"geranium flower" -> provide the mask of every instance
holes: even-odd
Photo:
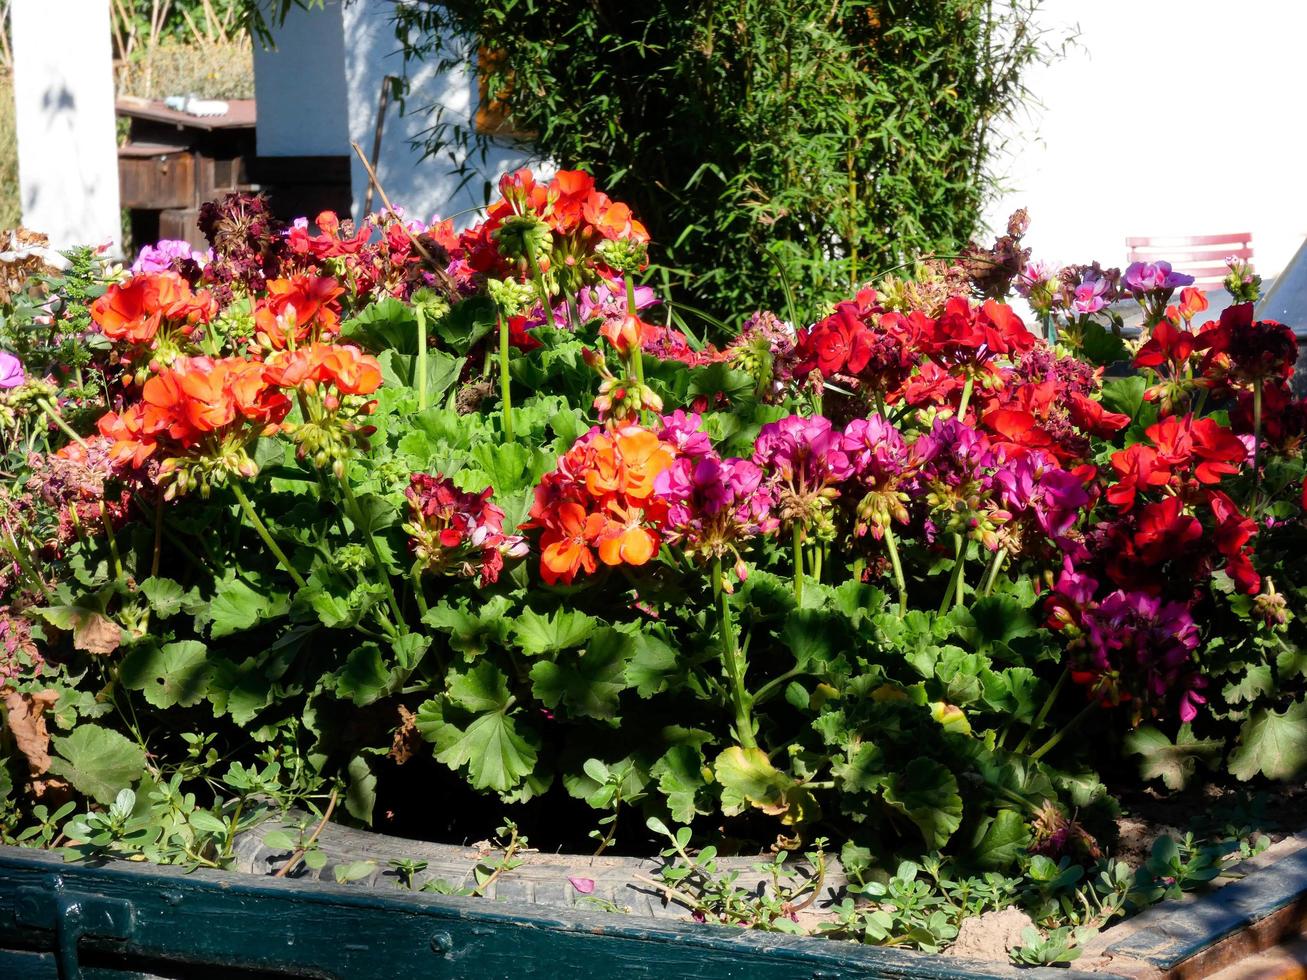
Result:
[[[841,446],[851,462],[853,476],[863,491],[863,498],[858,502],[855,534],[862,535],[870,531],[874,539],[880,540],[893,519],[906,524],[910,518],[907,508],[918,459],[912,447],[908,445],[899,430],[877,414],[864,419],[853,419],[842,433]]]
[[[933,329],[924,337],[927,353],[946,368],[962,366],[974,368],[983,365],[996,355],[1019,355],[1035,347],[1038,342],[1011,308],[994,300],[987,300],[977,308],[964,298],[954,296],[947,302],[944,313],[934,322]]]
[[[345,291],[334,278],[298,275],[288,279],[268,280],[266,296],[257,301],[254,312],[256,335],[262,344],[274,350],[281,350],[313,340],[328,340],[336,334],[339,325],[340,309],[338,299]]]
[[[578,503],[568,502],[560,505],[551,524],[541,536],[541,576],[550,586],[559,582],[570,584],[579,572],[593,573],[597,567],[594,553],[590,546],[604,526],[603,514],[590,514]]]
[[[92,303],[90,309],[91,317],[105,336],[112,340],[143,345],[154,343],[164,323],[170,324],[173,333],[184,336],[190,333],[196,322],[208,322],[216,311],[216,305],[208,292],[193,293],[188,283],[173,271],[132,276],[124,283],[111,284],[103,295]]]
[[[1164,261],[1159,261],[1154,263],[1134,262],[1127,267],[1122,279],[1124,286],[1137,296],[1148,293],[1162,291],[1171,291],[1178,287],[1191,286],[1195,280],[1192,276],[1172,271],[1171,263]]]
[[[153,244],[144,245],[129,270],[132,275],[149,274],[168,272],[180,272],[183,263],[193,263],[201,268],[208,258],[193,249],[188,242],[180,240],[163,239]]]
[[[0,351],[0,389],[11,389],[21,385],[27,380],[24,367],[20,359],[7,351]]]
[[[491,502],[492,488],[488,487],[478,494],[460,490],[444,475],[412,474],[406,493],[412,519],[404,525],[416,561],[424,572],[479,578],[482,585],[493,584],[498,578],[506,557],[522,557],[526,552],[525,540],[519,536],[503,534],[504,512]]]
[[[1253,303],[1243,303],[1224,309],[1217,325],[1203,331],[1199,336],[1199,343],[1206,351],[1200,366],[1201,373],[1213,384],[1234,386],[1287,380],[1292,377],[1298,354],[1298,340],[1289,327],[1272,320],[1253,321]]]
[[[774,531],[779,523],[771,512],[773,502],[770,494],[762,484],[763,472],[750,461],[734,458],[722,459],[710,452],[699,456],[682,455],[672,466],[660,473],[655,482],[655,491],[667,506],[666,530],[669,541],[681,547],[687,555],[706,563],[715,559],[732,558],[737,577],[743,581],[748,571],[740,553],[750,539]]]

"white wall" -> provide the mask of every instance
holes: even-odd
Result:
[[[1059,262],[1099,260],[1111,266],[1125,262],[1125,236],[1253,232],[1256,268],[1266,276],[1280,271],[1307,234],[1307,129],[1302,123],[1307,81],[1302,45],[1307,38],[1307,3],[1302,0],[1244,0],[1236,5],[1214,0],[1045,0],[1041,23],[1063,38],[1077,23],[1081,36],[1063,61],[1031,71],[1028,81],[1044,107],[1030,106],[1009,128],[1010,150],[995,169],[1011,189],[986,209],[990,228],[1000,228],[1015,207],[1028,206],[1032,222],[1027,241],[1037,255]]]
[[[21,200],[24,225],[49,235],[52,246],[60,249],[84,244],[121,243],[121,229],[108,0],[14,0],[10,13]]]
[[[360,216],[368,186],[367,174],[349,146],[352,139],[371,155],[383,77],[401,74],[405,67],[391,20],[392,0],[328,0],[324,9],[296,10],[277,33],[277,51],[256,51],[255,67],[258,108],[258,147],[260,155],[348,154],[352,161],[352,185],[355,217]],[[392,99],[386,116],[377,173],[392,202],[414,217],[454,216],[461,227],[478,218],[471,210],[485,204],[485,181],[496,182],[500,174],[532,162],[528,149],[509,143],[496,143],[484,157],[473,156],[475,175],[467,182],[452,173],[448,153],[426,159],[411,143],[433,124],[433,118],[423,109],[442,106],[447,118],[470,124],[477,102],[475,75],[471,70],[437,73],[431,65],[414,64],[406,111]],[[374,195],[373,210],[382,205]]]

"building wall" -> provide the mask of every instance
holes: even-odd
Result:
[[[24,225],[47,234],[53,246],[60,249],[86,244],[121,243],[121,231],[109,17],[109,4],[100,0],[15,0],[10,10],[21,203]]]
[[[1011,188],[986,210],[991,228],[1001,227],[1014,207],[1028,206],[1032,223],[1027,240],[1037,255],[1059,262],[1098,260],[1113,265],[1125,262],[1125,236],[1253,232],[1258,271],[1272,276],[1287,263],[1307,233],[1307,181],[1302,180],[1307,131],[1299,122],[1307,84],[1301,46],[1307,34],[1307,4],[1298,0],[1246,0],[1236,5],[1214,0],[1045,0],[1041,23],[1056,37],[1066,37],[1078,24],[1079,38],[1063,60],[1032,72],[1028,81],[1043,106],[1031,105],[1008,128],[1009,148],[996,169]]]
[[[295,10],[276,34],[277,50],[256,52],[255,69],[258,104],[258,148],[261,155],[347,154],[351,157],[354,214],[361,216],[369,179],[349,144],[354,140],[371,156],[383,78],[403,73],[404,64],[391,19],[391,0],[358,0],[342,5],[340,0],[328,0],[323,9]],[[443,111],[447,118],[470,124],[476,109],[476,81],[471,69],[439,73],[431,65],[412,65],[409,94],[403,107],[392,100],[384,121],[378,176],[392,202],[418,218],[455,216],[461,226],[476,220],[475,209],[487,203],[486,193],[502,173],[532,162],[527,149],[508,143],[496,143],[487,154],[473,156],[473,175],[468,179],[453,173],[450,151],[428,158],[412,143],[433,124],[433,111]],[[382,205],[374,196],[373,210]]]

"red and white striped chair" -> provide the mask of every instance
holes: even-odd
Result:
[[[1174,270],[1194,277],[1196,286],[1205,290],[1219,288],[1227,274],[1226,257],[1236,257],[1251,263],[1253,258],[1252,236],[1250,232],[1194,236],[1126,237],[1129,262],[1152,262],[1163,260],[1170,262]]]

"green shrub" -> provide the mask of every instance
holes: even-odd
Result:
[[[590,170],[643,217],[667,259],[672,282],[718,314],[745,314],[758,303],[782,309],[786,278],[815,307],[909,258],[953,245],[976,232],[981,205],[991,184],[985,168],[994,147],[994,125],[1025,98],[1021,72],[1048,50],[1030,21],[1039,0],[906,0],[902,2],[734,0],[698,5],[658,0],[637,7],[612,0],[453,0],[397,7],[397,32],[410,59],[429,59],[445,67],[461,63],[479,45],[501,55],[485,68],[485,92],[496,93],[508,111],[508,130],[533,133],[541,155]],[[467,168],[490,137],[436,110],[426,147],[436,157]]]

